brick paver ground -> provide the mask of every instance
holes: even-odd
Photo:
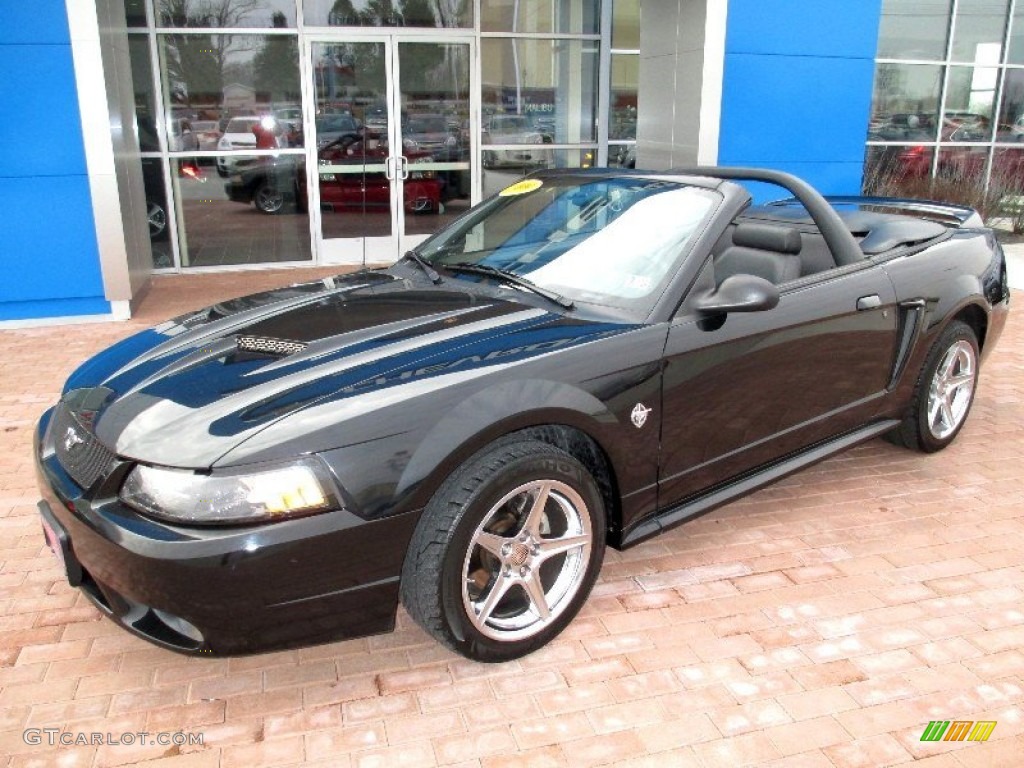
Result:
[[[312,764],[336,766],[734,766],[869,767],[913,762],[930,768],[1024,766],[1024,488],[1020,482],[1024,443],[1024,318],[1018,309],[983,375],[972,417],[955,446],[930,458],[875,440],[625,553],[609,552],[600,581],[582,614],[554,644],[527,658],[495,667],[470,663],[437,646],[402,613],[394,634],[287,652],[243,658],[190,658],[155,648],[103,619],[82,595],[66,585],[40,534],[30,459],[31,425],[78,361],[137,328],[216,299],[292,280],[296,272],[160,278],[132,323],[0,331],[0,766],[111,766],[145,761],[151,768]],[[70,732],[201,731],[204,746],[120,745],[50,747],[24,743],[25,728],[59,728]],[[923,743],[918,740],[928,720],[997,720],[988,743]]]

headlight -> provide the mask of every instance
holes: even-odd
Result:
[[[337,503],[324,470],[316,460],[304,459],[293,464],[244,472],[203,474],[188,471],[137,465],[121,487],[120,498],[124,503],[151,516],[179,523],[198,524],[233,524],[256,523],[311,514],[337,508]]]
[[[415,150],[419,148],[419,143],[414,140],[406,137],[403,141],[403,148],[407,150]]]
[[[222,149],[222,150],[230,148],[230,142],[225,136],[218,141],[218,149]]]

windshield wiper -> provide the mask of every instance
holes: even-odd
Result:
[[[403,255],[403,259],[412,261],[420,267],[434,284],[441,284],[444,280],[435,269],[414,250],[409,250]]]
[[[446,268],[454,272],[461,272],[469,274],[476,274],[493,278],[523,288],[543,297],[567,309],[574,309],[574,303],[571,299],[537,285],[531,281],[515,273],[492,266],[467,262],[459,262],[452,264],[444,264]]]

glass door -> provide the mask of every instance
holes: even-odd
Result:
[[[306,122],[315,139],[307,143],[309,199],[319,260],[324,263],[376,263],[393,261],[470,206],[477,183],[473,173],[471,86],[471,43],[467,41],[405,41],[393,36],[319,40],[308,47],[313,85],[313,115]]]

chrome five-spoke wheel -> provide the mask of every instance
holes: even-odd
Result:
[[[967,340],[958,340],[948,349],[935,371],[930,385],[927,408],[928,427],[932,435],[939,440],[944,440],[954,433],[964,421],[972,399],[977,371],[977,356],[974,348]]]
[[[604,554],[606,531],[605,500],[590,469],[574,454],[545,442],[525,436],[502,440],[476,453],[442,484],[420,516],[402,570],[401,599],[412,618],[443,644],[471,659],[489,662],[507,661],[531,653],[556,637],[579,611],[597,577]]]
[[[540,632],[569,605],[582,584],[590,553],[592,534],[590,511],[580,495],[566,483],[545,479],[523,484],[508,493],[488,511],[472,536],[465,559],[462,598],[468,618],[483,635],[498,640],[526,638]]]
[[[256,191],[254,197],[254,202],[257,209],[264,213],[271,214],[276,214],[283,210],[285,202],[285,194],[275,186],[268,183],[263,183]]]
[[[976,391],[980,364],[978,335],[974,328],[961,320],[953,320],[941,333],[930,349],[915,384],[913,395],[901,423],[886,436],[892,441],[906,447],[930,453],[944,448],[954,440],[967,419]]]

